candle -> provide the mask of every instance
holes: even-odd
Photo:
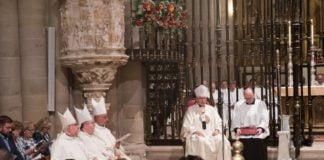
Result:
[[[313,19],[310,20],[311,25],[311,29],[310,27],[311,31],[310,30],[311,33],[311,45],[314,45],[314,32]]]
[[[288,46],[291,47],[291,21],[288,21]]]

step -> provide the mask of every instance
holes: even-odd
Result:
[[[184,154],[183,146],[148,146],[146,150],[146,156],[147,160],[177,160],[181,158]],[[324,141],[315,141],[311,147],[309,147],[305,146],[301,147],[301,153],[298,159],[299,160],[324,160]],[[268,147],[268,160],[277,160],[277,147]]]

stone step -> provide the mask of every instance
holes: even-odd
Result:
[[[146,159],[149,160],[177,160],[181,158],[184,154],[183,146],[148,146],[146,150]],[[301,149],[301,153],[298,159],[299,160],[324,160],[324,142],[322,141],[315,141],[311,147],[309,147],[303,146]],[[268,147],[268,160],[277,160],[277,147]]]
[[[299,160],[324,160],[324,142],[322,141],[315,141],[311,147],[309,147],[305,146],[301,147],[300,151],[300,155],[298,159]],[[268,147],[268,160],[277,160],[277,147]]]

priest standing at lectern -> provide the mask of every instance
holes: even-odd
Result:
[[[206,160],[227,160],[231,159],[231,147],[229,142],[226,137],[222,133],[222,121],[216,109],[213,107],[207,104],[207,100],[210,94],[208,89],[205,85],[200,85],[194,90],[196,97],[196,104],[190,106],[186,112],[183,120],[182,133],[183,138],[186,144],[185,149],[185,155],[196,155],[201,157]],[[224,155],[223,152],[223,144],[224,146]]]
[[[264,140],[269,134],[269,113],[266,104],[262,100],[255,98],[252,88],[247,88],[244,92],[244,99],[236,103],[234,107],[234,111],[232,124],[232,128],[235,133],[240,139],[244,146],[243,153],[243,157],[247,160],[267,160],[267,148],[266,144]]]

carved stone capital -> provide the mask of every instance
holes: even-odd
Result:
[[[106,97],[106,92],[104,90],[100,90],[96,91],[97,90],[93,90],[89,91],[84,91],[84,94],[85,100],[87,104],[87,106],[91,114],[93,111],[93,107],[91,101],[91,99],[93,99],[97,101],[99,101],[99,99],[102,95],[102,97]],[[110,105],[110,103],[106,103],[106,110],[109,110],[110,108],[111,103]]]
[[[85,99],[89,106],[89,109],[91,109],[91,98],[98,98],[101,96],[106,97],[106,93],[109,89],[111,85],[116,73],[119,66],[126,64],[128,56],[120,54],[115,56],[109,55],[95,55],[87,57],[81,56],[61,56],[61,61],[62,65],[71,69],[73,73],[80,85],[84,94]]]
[[[66,67],[71,68],[73,73],[78,81],[81,85],[83,91],[100,90],[108,90],[114,78],[116,73],[119,66],[126,64],[128,56],[120,54],[122,55],[117,55],[113,56],[109,55],[93,55],[92,57],[72,56],[74,57],[68,56],[62,56],[61,61],[62,65]]]

